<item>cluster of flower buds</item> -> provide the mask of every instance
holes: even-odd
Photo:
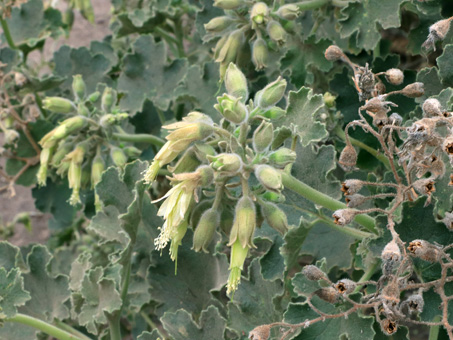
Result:
[[[251,43],[252,49],[252,61],[256,69],[260,70],[267,67],[268,59],[269,49],[276,50],[281,46],[285,44],[294,24],[294,20],[300,15],[300,10],[297,4],[288,4],[277,7],[275,5],[270,7],[266,2],[252,2],[241,0],[216,0],[213,5],[225,10],[225,15],[214,18],[204,25],[207,32],[205,39],[220,38],[215,48],[214,54],[216,61],[221,63],[220,73],[222,77],[229,63],[237,61],[245,44]]]
[[[58,176],[67,177],[72,193],[69,201],[73,206],[80,203],[80,190],[84,188],[93,188],[100,181],[102,173],[107,165],[122,167],[126,164],[129,158],[135,158],[142,154],[140,150],[132,146],[124,146],[114,139],[114,134],[122,132],[121,123],[129,117],[127,113],[121,112],[116,105],[117,99],[116,91],[108,87],[105,88],[102,94],[97,91],[87,95],[85,83],[80,75],[75,75],[72,84],[74,100],[58,97],[48,97],[43,100],[43,107],[47,110],[59,114],[64,115],[65,119],[60,122],[58,126],[45,135],[39,142],[42,148],[40,156],[40,167],[37,174],[38,185],[46,186],[49,169],[55,169]],[[100,202],[96,194],[96,207],[100,209]]]
[[[254,231],[264,220],[273,228],[283,234],[288,230],[287,216],[276,204],[282,202],[282,170],[297,159],[294,151],[285,147],[273,146],[274,132],[272,121],[285,115],[286,111],[275,105],[283,98],[286,88],[286,81],[280,78],[269,84],[255,95],[254,100],[247,101],[249,94],[245,75],[231,62],[225,74],[225,84],[227,93],[217,98],[218,103],[214,107],[224,117],[217,125],[207,116],[198,112],[191,112],[181,121],[164,127],[172,132],[166,137],[167,141],[155,157],[145,175],[145,182],[153,183],[161,167],[175,160],[175,165],[167,167],[173,175],[169,178],[173,188],[160,200],[164,200],[157,213],[164,218],[165,222],[155,243],[157,249],[163,249],[169,242],[172,260],[176,260],[177,248],[189,225],[194,229],[193,246],[194,251],[207,251],[217,229],[221,230],[228,236],[231,249],[230,274],[228,285],[228,293],[235,292],[241,279],[241,272],[249,250],[255,247],[253,240]]]

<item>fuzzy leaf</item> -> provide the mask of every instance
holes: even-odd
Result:
[[[442,80],[442,83],[446,86],[452,86],[453,84],[453,66],[451,62],[451,61],[453,57],[453,44],[448,44],[450,45],[445,46],[443,53],[440,57],[437,58],[437,61],[439,69],[439,74]]]
[[[120,103],[121,108],[129,111],[132,115],[141,110],[146,99],[152,100],[155,106],[162,110],[166,110],[171,102],[175,97],[175,89],[186,73],[187,69],[187,61],[182,59],[177,59],[167,66],[167,53],[165,44],[163,42],[155,43],[154,38],[150,35],[143,35],[136,40],[133,46],[133,51],[125,56],[123,62],[123,71],[118,80],[118,91],[123,92],[125,94]]]
[[[83,279],[86,272],[91,269],[92,265],[91,260],[91,253],[81,253],[78,257],[72,264],[71,266],[69,287],[70,287],[72,291],[76,291],[80,290]]]
[[[162,340],[163,338],[158,331],[156,329],[152,331],[154,332],[148,333],[150,332],[144,332],[136,339],[139,340]]]
[[[217,339],[219,340],[224,339],[224,334],[226,323],[225,319],[220,314],[218,310],[215,306],[209,306],[207,309],[202,311],[200,318],[199,325],[195,323],[190,313],[182,309],[179,310],[173,313],[165,313],[161,320],[165,329],[174,340],[184,340],[189,339],[206,340]]]
[[[7,318],[11,318],[18,312],[16,307],[24,305],[26,301],[30,300],[30,294],[24,290],[23,279],[20,272],[18,268],[15,268],[8,272],[7,272],[5,268],[0,268],[0,314],[4,314]]]
[[[38,332],[35,328],[13,322],[5,322],[0,328],[0,340],[11,340],[15,339],[26,340],[36,340],[36,333]]]
[[[5,241],[0,241],[0,268],[4,268],[8,273],[12,269],[21,265],[23,261],[19,248]]]

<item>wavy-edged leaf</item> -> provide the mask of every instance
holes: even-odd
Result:
[[[29,293],[24,290],[23,278],[22,277],[19,269],[15,268],[8,272],[7,272],[5,268],[0,268],[0,314],[4,314],[8,318],[13,317],[17,312],[17,307],[24,305],[31,298]]]

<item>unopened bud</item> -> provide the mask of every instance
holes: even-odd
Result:
[[[255,24],[261,24],[265,23],[268,19],[269,13],[269,9],[266,3],[262,2],[258,2],[253,5],[253,6],[250,13],[250,16],[252,20]]]
[[[349,294],[353,292],[356,286],[356,283],[353,281],[349,279],[340,279],[335,285],[336,290],[341,294]]]
[[[123,150],[117,147],[112,147],[110,151],[110,156],[114,164],[118,167],[123,168],[124,166],[127,162],[127,158]]]
[[[336,97],[329,92],[325,92],[323,96],[323,100],[326,106],[330,108],[334,107],[335,105],[335,103]]]
[[[66,114],[71,112],[75,112],[76,108],[73,102],[67,99],[59,97],[47,97],[42,101],[44,109],[52,111],[57,113]]]
[[[220,32],[228,28],[233,21],[233,19],[227,16],[220,16],[212,19],[206,24],[204,26],[206,31],[213,32]]]
[[[74,94],[78,100],[83,100],[85,96],[86,88],[86,86],[81,75],[74,75],[73,78],[72,87]]]
[[[100,182],[102,175],[105,169],[105,164],[103,159],[100,155],[96,155],[93,160],[91,166],[91,184],[92,188],[94,188],[96,184]]]
[[[226,68],[230,63],[235,61],[239,50],[244,40],[244,35],[242,29],[238,29],[230,33],[226,41],[219,51],[216,60],[217,62],[221,62]],[[243,99],[244,101],[247,99]],[[226,77],[226,71],[225,74]]]
[[[220,113],[221,113],[224,118],[231,122],[235,124],[241,124],[246,118],[247,120],[248,111],[244,103],[238,98],[225,94],[221,97],[217,97],[218,103],[213,106]]]
[[[398,326],[396,322],[388,319],[383,319],[385,320],[381,320],[380,324],[381,328],[384,333],[385,334],[389,335],[393,334],[398,330]]]
[[[52,166],[54,167],[58,167],[65,156],[73,149],[73,145],[71,142],[67,142],[67,143],[62,141],[58,147],[56,152],[55,153],[52,158]]]
[[[54,148],[53,147],[51,148],[45,148],[41,151],[40,156],[40,166],[37,175],[37,181],[39,186],[45,186],[46,184],[48,167],[50,160]]]
[[[56,142],[68,136],[72,133],[82,128],[86,125],[87,121],[83,117],[79,116],[75,116],[67,119],[63,121],[60,125],[48,133],[43,137],[39,143],[44,147],[51,146]]]
[[[347,204],[348,208],[354,208],[358,207],[363,204],[367,201],[367,197],[360,194],[354,194],[352,195],[346,196],[345,200]]]
[[[240,171],[242,167],[242,161],[240,157],[236,154],[230,154],[225,153],[215,156],[211,156],[207,158],[211,161],[211,166],[214,170],[223,172],[236,173]]]
[[[402,71],[398,69],[394,68],[387,70],[385,73],[386,80],[391,84],[394,85],[401,85],[404,80],[404,75]]]
[[[265,193],[260,196],[264,199],[264,200],[276,203],[281,203],[285,202],[285,197],[283,194],[271,191],[266,191]]]
[[[339,164],[347,170],[354,169],[356,165],[357,161],[357,153],[355,149],[352,145],[349,144],[348,143],[342,151],[339,158]]]
[[[279,22],[278,22],[274,20],[270,20],[267,26],[267,31],[270,38],[277,43],[277,44],[282,45],[286,42],[286,38],[287,36],[286,32]]]
[[[286,165],[294,163],[297,157],[297,156],[296,152],[288,148],[283,147],[271,153],[268,157],[270,162],[274,164],[279,167],[285,167]]]
[[[318,280],[327,278],[326,274],[320,269],[317,267],[313,265],[308,265],[304,267],[303,266],[302,274],[309,280],[314,281],[318,281]]]
[[[228,245],[231,246],[238,240],[243,248],[247,247],[251,248],[256,246],[253,243],[253,236],[256,226],[256,212],[255,205],[251,199],[251,198],[247,196],[243,196],[236,205],[235,210],[235,218],[231,232]]]
[[[401,90],[401,93],[407,97],[411,98],[415,98],[423,96],[425,92],[424,89],[424,84],[420,82],[415,82],[417,83],[410,84]]]
[[[328,47],[325,52],[325,58],[330,61],[335,61],[340,60],[342,59],[344,55],[342,51],[339,47],[335,45],[332,45]]]
[[[86,149],[86,145],[79,143],[74,150],[64,158],[69,162],[68,177],[68,182],[69,186],[72,190],[72,193],[69,202],[72,205],[76,205],[80,202],[80,198],[79,194],[81,186],[82,174],[82,164]]]
[[[356,215],[358,214],[357,210],[351,209],[339,209],[334,212],[332,216],[334,217],[334,222],[335,224],[343,226],[351,223]]]
[[[285,20],[294,20],[298,17],[301,12],[298,6],[293,4],[282,5],[277,11],[276,14],[281,18]]]
[[[245,75],[241,71],[234,63],[230,63],[226,71],[225,76],[225,86],[227,91],[230,96],[237,98],[241,98],[241,101],[244,102],[248,99],[248,90],[247,81]]]
[[[252,61],[255,66],[255,69],[258,71],[263,69],[267,66],[268,54],[268,49],[267,44],[264,39],[260,38],[257,38],[253,44],[252,51]]]
[[[238,239],[231,246],[230,265],[229,270],[230,268],[230,273],[227,285],[227,294],[234,293],[237,289],[240,282],[241,276],[241,272],[243,268],[244,263],[248,253],[249,247],[247,246],[243,247]]]
[[[93,103],[94,103],[99,99],[100,95],[101,95],[99,91],[97,91],[93,93],[88,96],[88,100]]]
[[[199,177],[199,182],[201,187],[206,187],[212,184],[214,180],[214,170],[210,167],[207,165],[203,165],[199,167],[198,167],[196,171],[196,172]]]
[[[202,251],[207,252],[207,248],[212,240],[215,231],[218,225],[219,225],[220,217],[218,210],[214,209],[209,209],[204,212],[199,221],[194,233],[193,240],[193,249],[197,252]]]
[[[116,103],[117,99],[117,95],[116,91],[109,87],[105,87],[102,97],[101,107],[103,111],[107,113],[111,113],[113,107]]]
[[[258,128],[254,131],[253,138],[253,145],[254,149],[258,154],[267,150],[271,144],[273,139],[273,127],[272,123],[270,123],[263,121]]]
[[[214,6],[226,10],[230,10],[235,9],[243,5],[243,0],[215,0],[214,2]]]
[[[261,211],[265,218],[267,223],[274,229],[283,235],[288,231],[288,223],[286,214],[276,205],[274,203],[264,202],[265,201],[261,202],[260,201]]]
[[[267,109],[262,113],[260,115],[266,118],[273,120],[277,120],[285,116],[287,111],[276,106],[274,106]]]
[[[337,290],[335,288],[331,287],[324,287],[326,288],[322,288],[316,291],[315,294],[317,296],[321,299],[329,303],[333,304],[337,302],[338,300],[339,294]]]
[[[255,97],[255,102],[256,100],[258,106],[262,108],[267,108],[273,106],[279,102],[282,98],[285,92],[287,84],[286,80],[278,76],[278,79],[268,85],[257,93]]]
[[[85,116],[89,116],[90,114],[90,112],[86,106],[83,102],[80,102],[77,107],[77,113],[80,115]]]
[[[255,328],[251,331],[249,333],[248,339],[251,340],[268,340],[270,336],[270,331],[271,327],[268,325],[262,325]]]
[[[99,120],[99,123],[102,127],[107,128],[117,124],[124,120],[128,118],[130,116],[126,113],[120,113],[116,114],[103,114]]]
[[[363,186],[363,181],[355,179],[348,179],[343,182],[342,185],[341,191],[346,195],[351,195],[356,193],[361,190],[361,189]]]
[[[431,263],[439,261],[441,254],[438,248],[434,245],[424,240],[415,240],[410,242],[408,248],[407,248],[412,255],[419,258]]]
[[[431,117],[442,116],[442,108],[441,104],[438,99],[432,98],[430,98],[424,101],[422,108],[425,117]]]
[[[450,26],[451,18],[447,18],[449,19],[444,19],[437,22],[430,26],[429,30],[429,34],[427,40],[423,43],[422,47],[427,48],[433,47],[434,50],[436,50],[435,46],[435,42],[439,40],[443,40],[448,32]]]
[[[259,181],[267,190],[280,192],[283,188],[281,172],[277,170],[271,166],[267,165],[258,165],[255,169],[255,176]]]

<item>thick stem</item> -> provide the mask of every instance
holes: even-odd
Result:
[[[80,332],[72,327],[59,320],[55,320],[55,322],[56,326],[84,340],[92,340],[84,334]]]
[[[336,224],[331,220],[323,216],[320,216],[319,219],[328,226],[333,229],[339,232],[355,238],[356,239],[361,240],[369,237],[374,236],[374,234],[363,231],[353,228],[345,226],[340,226]]]
[[[162,139],[156,136],[149,134],[137,134],[117,133],[113,133],[113,137],[118,140],[121,141],[137,143],[147,143],[155,145],[159,147],[161,147],[165,144],[165,140]]]
[[[297,6],[298,6],[300,10],[306,10],[315,9],[323,6],[331,1],[332,0],[308,0],[310,1],[306,1],[295,3],[293,4]]]
[[[439,335],[440,327],[441,326],[438,325],[434,326],[430,326],[429,336],[428,340],[437,340]],[[433,318],[433,322],[437,322],[441,320],[441,316],[439,315]]]
[[[11,49],[17,49],[17,46],[16,46],[12,37],[11,34],[8,24],[5,19],[1,18],[0,19],[0,23],[2,27],[6,40],[8,44]]]
[[[347,208],[346,204],[336,200],[322,193],[302,182],[292,176],[282,172],[282,176],[283,184],[286,188],[295,192],[316,204],[320,205],[328,209],[332,210],[345,209]],[[367,215],[360,214],[355,217],[355,221],[367,229],[377,235],[377,231],[375,226],[375,222],[373,218]]]
[[[67,332],[59,328],[48,323],[33,317],[19,313],[13,317],[5,320],[9,322],[14,322],[22,324],[38,329],[43,332],[57,339],[62,340],[86,340],[81,338]],[[87,336],[86,339],[90,339]]]
[[[121,331],[119,319],[120,313],[115,313],[115,315],[108,316],[107,318],[109,326],[110,336],[110,340],[122,340],[121,333]]]

